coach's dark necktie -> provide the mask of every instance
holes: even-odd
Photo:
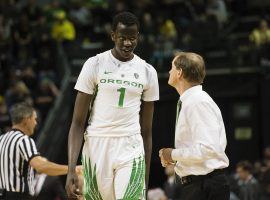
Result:
[[[176,120],[175,127],[177,124],[180,112],[182,105],[182,101],[179,99],[177,103],[176,117]]]

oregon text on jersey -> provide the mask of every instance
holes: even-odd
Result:
[[[130,82],[130,81],[115,79],[117,80],[113,79],[100,79],[100,83],[109,83],[123,85],[128,86],[132,86],[134,87],[143,89],[144,88],[143,84],[142,84],[135,82]]]

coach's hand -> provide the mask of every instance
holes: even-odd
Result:
[[[173,162],[171,155],[173,149],[171,148],[162,148],[164,149],[160,149],[159,152],[159,156],[161,160],[161,163],[163,167],[166,167],[167,165],[174,164],[174,160]]]
[[[77,199],[81,194],[82,196],[82,192],[79,187],[79,183],[78,176],[75,171],[74,169],[74,171],[70,171],[67,175],[66,186],[66,190],[68,197],[69,198],[73,199]]]

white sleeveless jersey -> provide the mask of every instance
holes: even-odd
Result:
[[[122,62],[116,59],[109,50],[88,59],[84,64],[75,86],[76,90],[89,94],[94,94],[96,91],[96,96],[94,97],[90,116],[88,121],[87,134],[89,136],[107,136],[112,137],[123,136],[127,136],[140,133],[139,113],[140,111],[141,100],[146,101],[155,101],[159,99],[159,90],[157,74],[156,70],[135,54],[132,60],[126,62]]]

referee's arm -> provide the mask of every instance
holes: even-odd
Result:
[[[54,176],[63,175],[67,174],[68,168],[68,166],[66,165],[62,165],[54,163],[49,161],[45,158],[40,156],[36,156],[32,158],[29,163],[38,173],[42,173],[46,174],[50,176]]]

